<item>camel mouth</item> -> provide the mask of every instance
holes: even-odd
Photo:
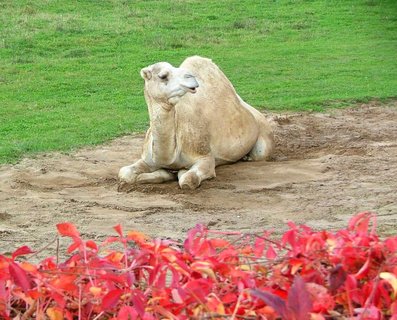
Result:
[[[198,91],[196,90],[197,88],[196,87],[185,87],[185,88],[187,91],[192,93],[194,94]]]
[[[199,87],[198,84],[181,84],[182,89],[186,92],[188,92],[193,93],[193,94],[197,92],[197,88]]]

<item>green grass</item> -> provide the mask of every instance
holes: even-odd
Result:
[[[224,71],[244,99],[255,107],[276,110],[322,110],[329,106],[342,105],[349,102],[397,96],[397,2],[393,0],[290,1],[240,0],[160,0],[156,1],[96,0],[0,0],[0,163],[14,162],[24,155],[51,150],[67,150],[84,145],[97,144],[128,132],[145,130],[148,119],[139,71],[144,66],[160,61],[168,61],[177,66],[185,57],[196,54],[212,58]]]

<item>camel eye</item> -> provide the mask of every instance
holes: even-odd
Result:
[[[168,73],[164,72],[162,72],[158,74],[158,77],[162,80],[167,80],[168,76]]]

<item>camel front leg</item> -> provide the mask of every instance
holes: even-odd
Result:
[[[150,173],[142,173],[137,177],[136,182],[137,184],[156,183],[162,183],[164,182],[176,180],[176,175],[168,171],[163,169],[160,169]]]
[[[182,189],[188,189],[193,190],[200,186],[201,182],[207,179],[210,179],[216,176],[215,171],[215,159],[211,155],[207,157],[201,158],[188,170],[180,170],[178,173],[179,184]]]
[[[119,177],[120,183],[123,183],[132,184],[136,182],[138,176],[143,173],[147,173],[155,171],[158,168],[153,169],[143,160],[141,159],[131,165],[123,167],[120,169],[118,177]]]
[[[148,165],[145,161],[141,159],[129,166],[122,167],[119,172],[119,181],[118,191],[127,191],[131,190],[131,185],[133,184],[156,183],[160,183],[168,181],[176,180],[176,175],[163,169],[153,168]]]

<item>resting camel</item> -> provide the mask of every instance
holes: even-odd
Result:
[[[274,143],[272,130],[264,115],[241,99],[230,82],[224,74],[210,59],[194,56],[188,58],[177,68],[166,62],[160,62],[142,69],[140,73],[145,82],[144,93],[150,117],[150,127],[146,134],[141,159],[131,165],[123,167],[119,170],[120,190],[127,184],[158,183],[178,179],[181,189],[195,189],[205,180],[215,177],[215,166],[235,162],[243,158],[254,161],[268,159],[274,147]]]

